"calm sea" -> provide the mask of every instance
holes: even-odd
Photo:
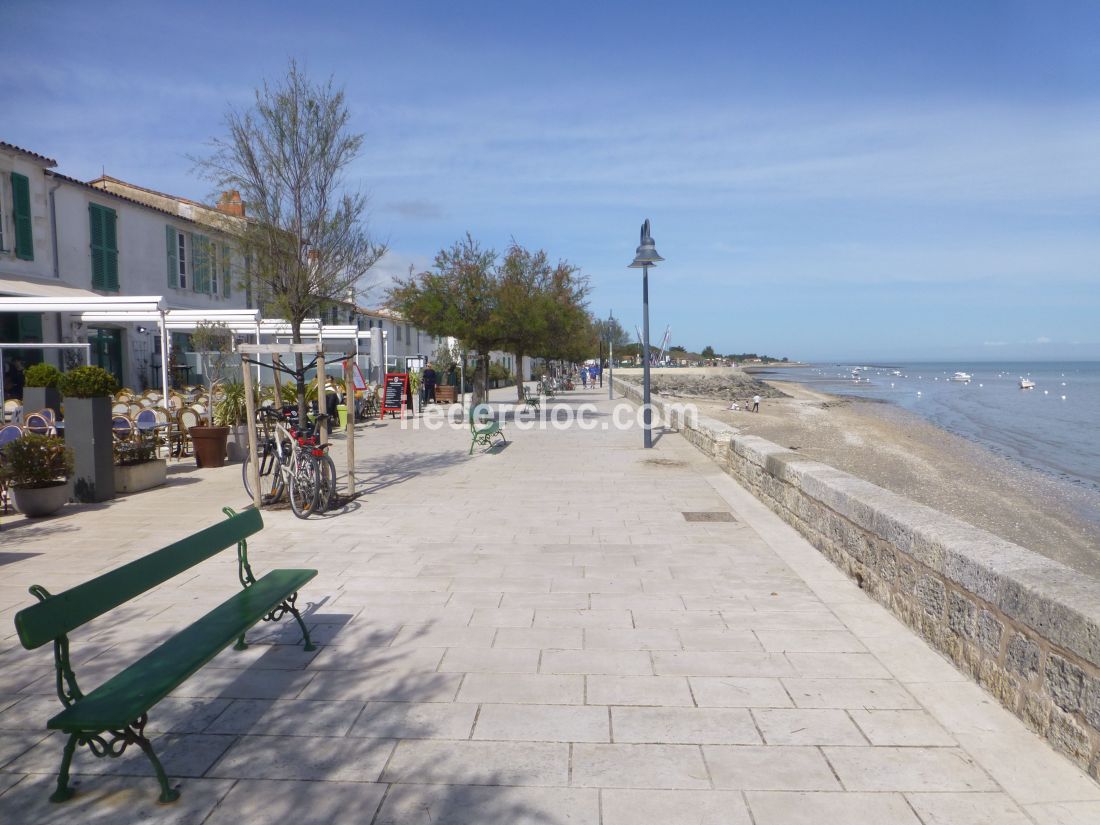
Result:
[[[938,426],[986,446],[1004,456],[1072,483],[1100,491],[1100,362],[1024,362],[915,363],[871,364],[822,364],[757,373],[759,377],[796,381],[830,393],[887,401],[917,413]],[[971,374],[969,384],[950,380],[957,371]],[[1035,382],[1035,389],[1023,390],[1018,386],[1022,376]],[[862,366],[856,381],[851,371]]]

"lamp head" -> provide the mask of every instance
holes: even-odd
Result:
[[[635,258],[628,268],[641,268],[651,266],[655,266],[657,262],[665,260],[656,251],[654,241],[651,236],[650,231],[650,223],[647,218],[641,227],[640,238],[640,243],[637,248]]]

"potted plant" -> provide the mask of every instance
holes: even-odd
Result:
[[[158,448],[163,442],[162,436],[155,430],[142,430],[138,429],[129,440],[116,441],[114,445],[115,483],[116,493],[133,493],[159,486],[165,483],[167,478],[167,460],[157,457]]]
[[[1,452],[0,473],[10,488],[15,506],[20,512],[29,517],[37,517],[49,515],[60,509],[69,499],[69,478],[73,475],[74,463],[73,453],[60,437],[31,434],[26,434],[4,446]]]
[[[207,398],[214,400],[214,384],[220,375],[232,350],[232,333],[223,323],[203,323],[199,324],[191,336],[192,345],[199,356],[202,367],[203,379],[207,389]],[[194,449],[196,460],[199,467],[214,468],[223,466],[226,458],[226,448],[229,432],[229,426],[213,424],[209,426],[195,426],[190,428],[189,433]]]
[[[113,434],[111,424],[111,396],[118,388],[117,382],[112,374],[97,366],[81,366],[63,373],[58,380],[58,388],[65,400],[65,442],[72,448],[74,456],[74,497],[83,502],[105,501],[114,497]]]
[[[48,408],[53,410],[55,419],[59,417],[61,396],[57,387],[61,372],[51,364],[39,363],[26,368],[24,375],[25,382],[23,396],[23,402],[24,414],[31,413]]]
[[[247,430],[247,409],[244,383],[233,381],[221,384],[222,395],[213,408],[213,421],[215,425],[229,427],[229,433],[227,443],[227,458],[231,461],[243,461],[248,451]]]

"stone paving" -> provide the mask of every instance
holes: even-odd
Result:
[[[139,752],[104,761],[78,751],[74,764],[77,797],[61,806],[48,803],[63,743],[43,725],[57,709],[50,649],[25,652],[14,636],[12,618],[33,582],[57,592],[220,519],[221,505],[246,506],[238,466],[202,471],[174,464],[169,486],[39,522],[4,516],[0,553],[0,823],[361,823],[582,823],[586,825],[792,825],[833,822],[945,825],[1083,825],[1100,822],[1100,787],[1055,753],[841,575],[794,532],[675,434],[662,435],[653,451],[642,451],[639,430],[604,429],[613,409],[601,392],[574,392],[564,402],[596,402],[595,430],[507,427],[508,445],[469,456],[465,430],[402,430],[397,421],[363,425],[356,441],[362,496],[340,514],[301,522],[285,510],[265,512],[266,530],[249,542],[254,569],[310,565],[321,572],[301,593],[319,650],[303,653],[292,624],[256,628],[247,652],[227,650],[150,713],[153,740],[182,799],[159,807],[149,765]],[[235,556],[229,551],[71,635],[76,673],[86,691],[236,590]]]

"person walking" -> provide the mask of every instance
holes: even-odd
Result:
[[[759,409],[761,398],[759,395],[754,395],[753,399],[753,403],[752,412],[759,412]]]
[[[436,398],[436,391],[437,375],[430,362],[428,362],[425,367],[422,373],[423,393],[423,401],[425,405],[430,401],[435,404]]]
[[[586,366],[582,365],[580,369],[580,376],[582,384],[582,389],[587,389],[588,377],[588,372]]]

